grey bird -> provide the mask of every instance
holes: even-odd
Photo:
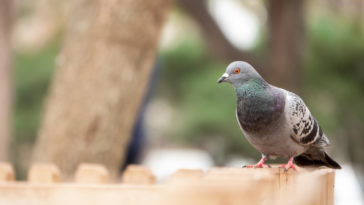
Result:
[[[268,157],[273,158],[278,157],[289,158],[288,163],[281,166],[286,170],[290,168],[296,170],[293,160],[296,165],[305,167],[310,166],[315,167],[324,166],[336,169],[341,169],[340,165],[336,162],[325,152],[324,147],[329,146],[329,141],[319,125],[301,98],[295,94],[286,90],[274,86],[267,83],[249,63],[241,61],[236,61],[229,64],[225,72],[218,81],[218,83],[227,82],[231,84],[235,89],[237,97],[236,117],[243,133],[252,146],[262,153],[262,157],[260,161],[254,165],[247,165],[244,167],[250,167],[261,168],[270,166],[265,163]]]

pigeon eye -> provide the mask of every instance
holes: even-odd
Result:
[[[235,75],[236,74],[240,73],[240,68],[235,68],[234,71]]]

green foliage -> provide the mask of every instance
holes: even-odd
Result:
[[[42,111],[43,109],[43,104],[49,85],[54,68],[54,62],[59,49],[59,39],[56,39],[41,50],[32,53],[20,52],[15,53],[14,83],[15,89],[14,102],[13,131],[12,154],[18,179],[25,179],[26,175],[27,163],[30,159],[31,151],[33,145],[37,134]]]
[[[331,139],[336,138],[337,144],[342,143],[336,147],[350,155],[352,160],[357,161],[364,161],[364,156],[361,150],[364,142],[360,133],[364,133],[364,108],[363,104],[364,100],[364,36],[363,28],[359,25],[331,16],[321,17],[321,18],[309,25],[308,33],[309,41],[309,45],[307,55],[305,74],[305,92],[308,98],[308,104],[312,104],[311,109],[318,119],[327,133],[329,133]],[[347,145],[346,147],[341,145]]]
[[[54,42],[43,49],[35,53],[16,53],[15,60],[15,102],[15,112],[13,128],[16,139],[16,141],[22,141],[33,142],[37,132],[43,101],[45,97],[53,70],[54,66],[54,61],[58,51],[59,44]]]

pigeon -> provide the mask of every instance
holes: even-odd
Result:
[[[243,167],[252,168],[260,168],[271,167],[265,163],[268,158],[274,158],[278,157],[285,158],[289,158],[288,163],[280,166],[286,170],[291,169],[296,170],[294,163],[301,167],[317,167],[324,166],[335,169],[341,169],[341,166],[328,155],[324,149],[330,143],[317,121],[312,115],[303,101],[298,95],[278,87],[271,85],[263,79],[253,67],[249,63],[242,61],[236,61],[229,64],[224,74],[218,79],[218,83],[226,82],[231,84],[235,89],[237,98],[236,117],[242,131],[246,138],[255,149],[262,153],[262,157],[260,161],[254,165],[246,165]]]

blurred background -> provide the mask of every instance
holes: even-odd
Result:
[[[218,85],[216,81],[224,71],[229,62],[242,59],[252,64],[268,82],[295,92],[302,97],[331,141],[329,152],[345,168],[337,172],[336,204],[343,204],[350,199],[353,204],[361,204],[364,177],[364,1],[318,0],[295,1],[285,0],[200,0],[159,0],[152,3],[131,3],[127,1],[108,2],[77,0],[24,0],[18,1],[4,0],[0,7],[0,62],[1,158],[10,161],[16,166],[17,178],[25,180],[27,167],[34,161],[51,161],[57,163],[65,173],[71,173],[77,163],[84,161],[102,163],[112,169],[121,171],[126,163],[140,163],[149,166],[161,181],[179,168],[198,168],[206,170],[212,166],[238,166],[258,160],[261,156],[244,138],[235,119],[235,98],[233,88],[228,85]],[[129,10],[134,14],[124,15]],[[109,142],[114,146],[109,149]]]

